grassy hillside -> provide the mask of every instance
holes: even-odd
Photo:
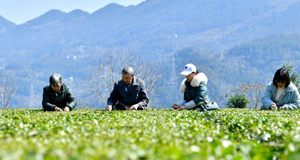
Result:
[[[46,113],[39,110],[13,109],[7,110],[0,110],[0,159],[190,159],[286,159],[294,159],[300,156],[300,147],[299,122],[298,117],[300,110],[288,111],[263,111],[244,109],[224,109],[217,111],[206,112],[202,113],[195,111],[155,110],[124,112],[115,111],[111,112],[100,110],[75,110],[68,113],[48,112]]]

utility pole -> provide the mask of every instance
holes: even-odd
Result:
[[[173,92],[174,99],[176,102],[179,101],[178,96],[179,92],[179,88],[177,82],[176,66],[176,62],[175,55],[177,48],[177,43],[176,46],[174,50],[171,54],[171,77],[170,86]],[[175,33],[174,38],[177,38],[177,34],[176,35]],[[175,42],[176,44],[176,41]]]

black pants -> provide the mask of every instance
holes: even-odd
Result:
[[[112,108],[112,110],[130,110],[131,105],[126,105],[118,103],[116,103]],[[139,106],[137,110],[142,110],[144,109],[140,107]],[[133,103],[132,105],[134,105]]]
[[[113,106],[112,110],[129,110],[130,108],[130,106],[126,106],[122,104],[118,103],[117,103]]]

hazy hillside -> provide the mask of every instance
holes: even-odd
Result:
[[[272,64],[273,62],[288,61],[286,62],[295,60],[300,59],[300,34],[282,34],[269,36],[261,39],[256,39],[250,42],[242,44],[228,50],[226,54],[227,58],[237,59],[237,58],[246,60],[243,63],[248,65],[252,67],[263,67],[267,64]]]
[[[276,33],[297,31],[299,27],[296,27],[299,22],[299,10],[295,9],[300,2],[292,3],[296,0],[282,1],[261,1],[257,0],[251,1],[241,1],[237,2],[233,0],[225,1],[218,0],[214,1],[184,0],[173,1],[171,0],[149,0],[136,6],[125,7],[115,4],[111,4],[89,15],[85,13],[78,14],[66,13],[56,10],[52,10],[37,18],[19,26],[15,29],[7,32],[0,37],[0,43],[7,47],[7,43],[15,45],[11,48],[27,49],[34,44],[38,46],[59,45],[51,49],[61,49],[59,46],[63,43],[64,47],[73,48],[81,45],[102,48],[126,47],[148,53],[152,53],[163,48],[171,43],[183,46],[196,45],[209,47],[209,49],[219,50],[223,48],[228,48],[233,45],[242,42],[258,37]],[[296,25],[286,26],[282,26],[288,19]],[[175,39],[169,37],[175,34],[179,36]],[[19,43],[15,43],[17,38]],[[35,48],[31,51],[35,52]]]
[[[211,89],[211,94],[216,95],[226,91],[233,85],[239,84],[245,81],[257,82],[266,81],[266,76],[272,75],[275,69],[287,62],[297,64],[299,55],[300,11],[300,0],[255,0],[251,1],[243,0],[239,1],[231,0],[226,1],[220,0],[207,1],[201,0],[148,0],[136,6],[125,7],[117,4],[110,4],[90,14],[81,10],[77,10],[67,13],[57,10],[51,10],[40,16],[21,25],[16,25],[0,17],[0,74],[14,74],[19,85],[19,89],[13,104],[17,107],[29,98],[30,93],[35,96],[36,106],[40,105],[42,87],[48,83],[49,76],[56,71],[64,76],[66,82],[71,83],[78,97],[83,97],[84,83],[85,77],[90,74],[92,66],[110,49],[115,50],[121,49],[133,51],[149,61],[158,63],[164,73],[160,84],[168,84],[170,78],[169,73],[179,73],[183,65],[189,62],[193,62],[207,74],[210,80],[208,84]],[[166,103],[172,103],[173,96],[169,93],[166,85],[158,91]],[[175,53],[176,72],[172,70],[170,54]],[[180,82],[183,77],[177,76],[176,81]]]
[[[259,79],[263,80],[263,79],[267,74],[270,80],[276,70],[284,64],[289,64],[294,65],[294,70],[299,71],[300,69],[298,64],[300,63],[300,33],[296,34],[282,34],[267,36],[263,38],[254,40],[250,42],[242,44],[232,48],[225,52],[225,61],[227,61],[233,66],[237,67],[243,65],[243,69],[248,70],[250,74],[253,71],[259,72],[255,79]],[[249,76],[244,78],[250,78]]]
[[[14,23],[9,21],[9,20],[6,19],[1,16],[0,17],[0,33],[4,32],[10,29],[15,26],[17,25],[15,24]]]

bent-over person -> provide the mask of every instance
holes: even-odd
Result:
[[[50,84],[44,87],[43,90],[43,98],[42,102],[43,110],[46,111],[70,111],[75,108],[77,103],[75,98],[72,93],[69,87],[65,84],[63,84],[61,75],[55,73],[51,75],[49,80]]]
[[[107,103],[106,110],[110,111],[113,110],[144,110],[147,106],[149,101],[146,90],[144,81],[134,76],[133,69],[132,67],[124,67],[122,71],[122,79],[115,83],[112,91],[109,98],[108,97]]]
[[[218,109],[218,104],[215,102],[211,102],[208,95],[208,90],[206,85],[208,80],[205,74],[201,72],[199,73],[197,69],[193,64],[190,63],[185,65],[184,69],[180,74],[185,76],[185,78],[182,82],[180,88],[180,92],[184,94],[183,99],[183,100],[177,103],[173,104],[172,108],[179,110],[197,110],[201,111],[216,110]]]

